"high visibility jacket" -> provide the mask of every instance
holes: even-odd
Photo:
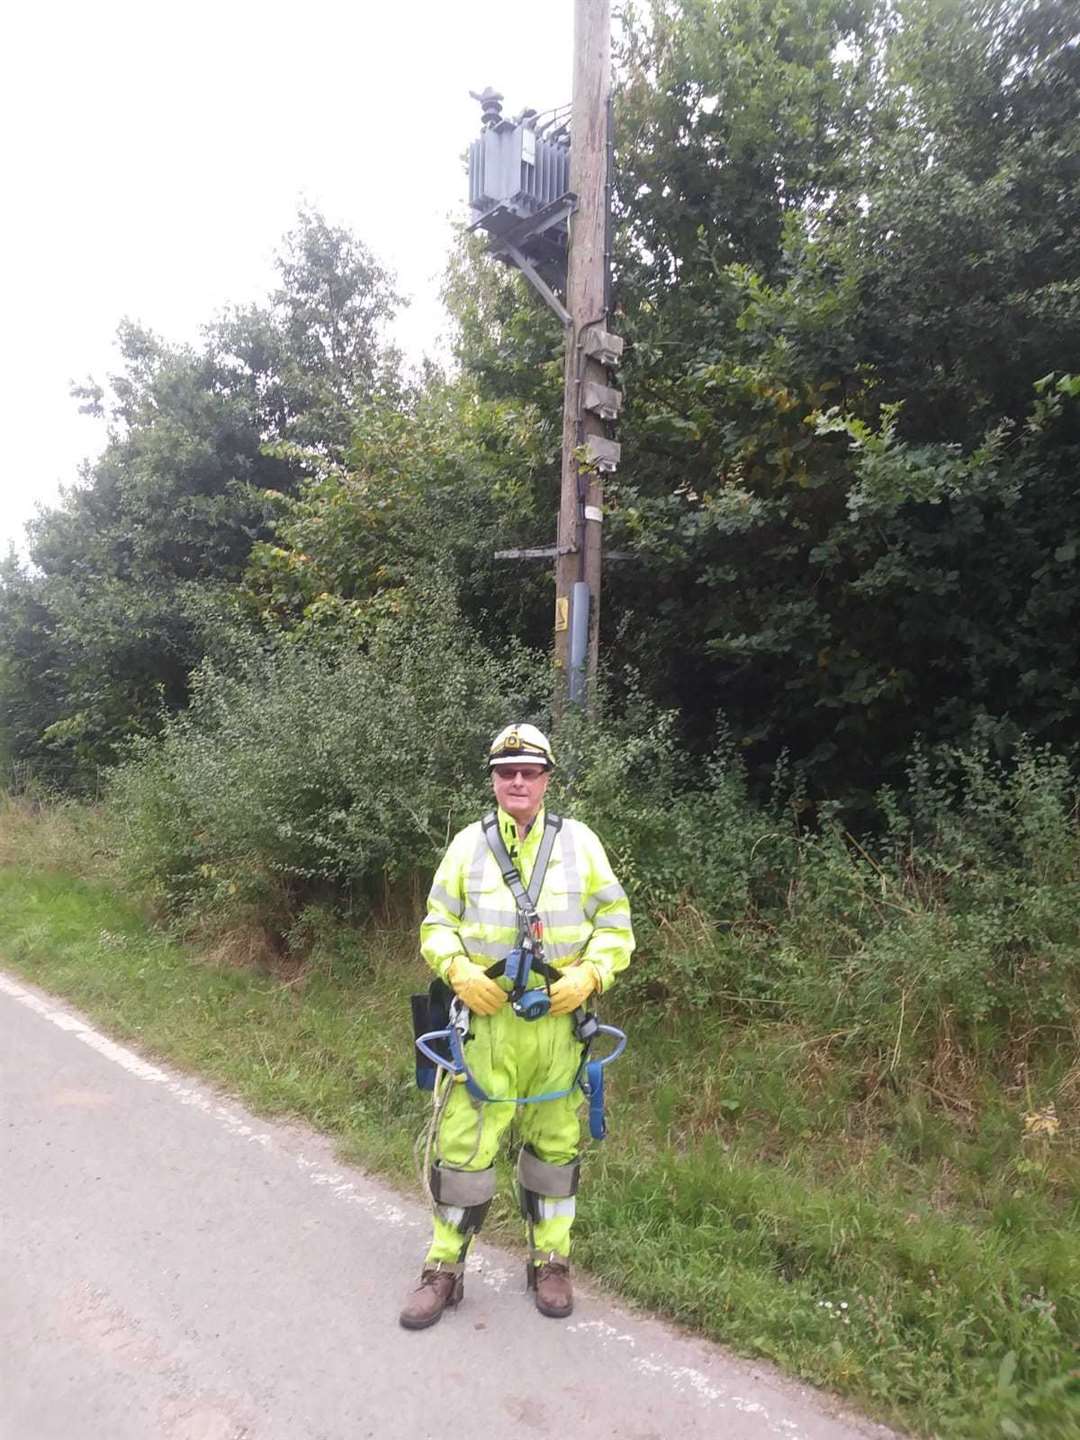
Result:
[[[615,975],[626,967],[635,944],[626,893],[615,877],[599,839],[585,824],[564,818],[551,855],[536,908],[544,925],[544,954],[548,962],[560,968],[583,959],[595,964],[603,991],[608,989]],[[515,948],[519,933],[519,916],[511,893],[504,881],[479,821],[457,833],[434,875],[421,932],[421,951],[428,964],[444,980],[451,961],[463,953],[486,968]],[[544,810],[540,811],[523,842],[518,840],[515,821],[500,808],[497,812],[502,839],[527,888],[544,829]]]

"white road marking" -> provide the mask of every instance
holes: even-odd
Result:
[[[56,1008],[0,973],[0,990],[139,1078],[162,1087],[185,1105],[192,1106],[218,1120],[230,1132],[247,1141],[275,1150],[271,1134],[258,1132],[238,1114],[192,1086],[184,1084],[102,1034],[76,1016]],[[740,1413],[760,1415],[773,1433],[788,1440],[804,1440],[805,1432],[790,1420],[773,1420],[762,1405],[720,1389],[702,1372],[653,1354],[632,1357],[633,1368],[666,1381],[676,1390],[692,1393],[709,1406],[721,1410],[731,1407]],[[399,1207],[360,1192],[342,1173],[324,1170],[301,1154],[290,1157],[314,1186],[327,1189],[342,1202],[361,1207],[379,1221],[397,1227],[419,1230],[424,1227]],[[637,1339],[600,1320],[578,1322],[567,1326],[568,1331],[590,1335],[604,1348],[613,1343],[635,1350]],[[479,1256],[473,1273],[483,1284],[500,1293],[509,1281],[511,1272]]]

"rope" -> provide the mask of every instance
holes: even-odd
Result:
[[[430,1185],[431,1167],[445,1110],[455,1082],[449,1071],[438,1069],[433,1092],[432,1116],[425,1130],[418,1136],[414,1146],[414,1160],[419,1165],[421,1186],[432,1206],[436,1204]],[[476,1136],[472,1151],[463,1164],[457,1168],[468,1169],[477,1156],[482,1142],[483,1126],[483,1106],[474,1100],[473,1105],[477,1117]],[[423,1152],[421,1159],[421,1145]]]

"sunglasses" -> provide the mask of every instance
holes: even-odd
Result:
[[[493,767],[493,773],[503,779],[513,779],[516,775],[528,782],[534,782],[547,773],[546,768],[534,766],[517,767],[510,765],[499,765]]]

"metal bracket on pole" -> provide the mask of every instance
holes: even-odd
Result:
[[[498,203],[467,227],[470,231],[482,227],[488,234],[491,254],[517,267],[566,328],[571,325],[571,316],[543,274],[548,276],[561,286],[565,285],[566,275],[565,228],[577,205],[577,196],[567,191],[529,215],[522,216],[508,203]],[[551,234],[560,226],[560,235]]]
[[[559,555],[573,553],[574,547],[562,546],[549,546],[547,547],[519,548],[494,552],[494,558],[500,560],[545,559],[552,559]]]
[[[569,312],[551,289],[541,277],[527,257],[514,245],[503,242],[495,253],[508,256],[558,317],[565,328],[571,327],[572,318]]]
[[[520,548],[494,552],[492,557],[498,560],[514,561],[539,559],[550,560],[558,556],[577,553],[579,547],[571,546],[550,546],[546,547]],[[610,550],[603,553],[605,561],[615,562],[635,560],[639,558],[635,553]]]

